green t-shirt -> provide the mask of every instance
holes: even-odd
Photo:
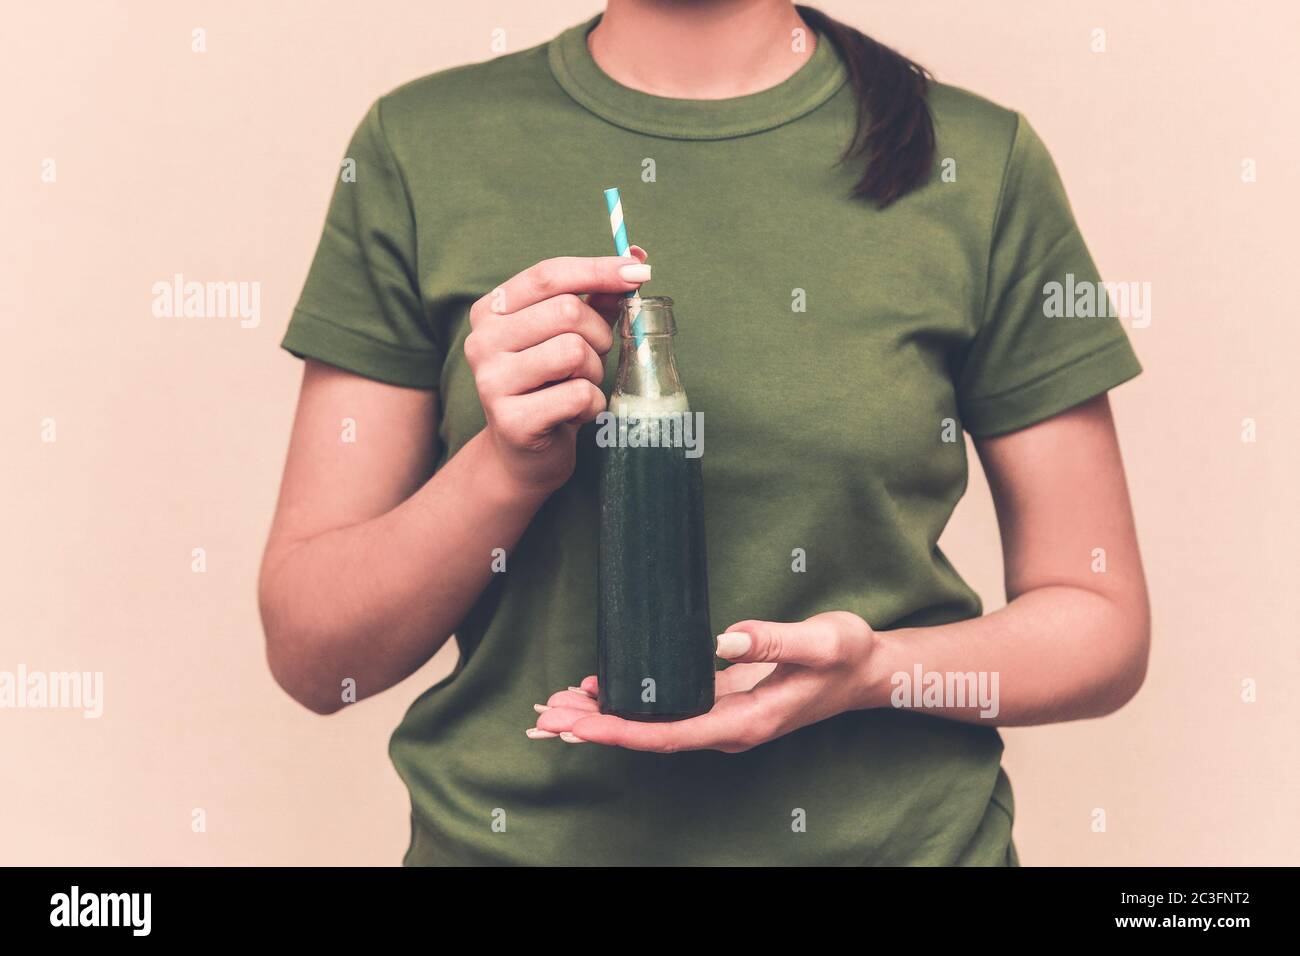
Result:
[[[967,452],[952,423],[983,437],[1037,423],[1135,376],[1141,369],[1116,318],[1047,317],[1046,284],[1099,281],[1046,148],[1020,115],[947,85],[931,90],[939,146],[933,181],[884,211],[848,198],[860,166],[836,164],[853,127],[853,95],[841,63],[825,41],[797,74],[772,89],[727,101],[675,101],[626,89],[599,71],[584,44],[593,20],[538,48],[419,79],[378,100],[349,145],[356,174],[337,183],[322,240],[283,344],[289,350],[381,381],[440,392],[440,463],[485,426],[463,345],[471,303],[526,266],[553,256],[611,254],[603,187],[620,186],[631,239],[649,250],[656,277],[644,290],[675,299],[678,365],[692,404],[706,419],[704,466],[711,619],[717,631],[746,618],[795,621],[829,609],[852,610],[878,629],[946,623],[981,614],[980,602],[935,544],[967,484]],[[1000,864],[1014,861],[1011,796],[996,729],[890,709],[845,713],[739,755],[695,751],[667,756],[525,738],[535,703],[595,671],[597,516],[594,443],[581,441],[576,474],[539,511],[509,560],[456,632],[462,660],[453,675],[417,698],[391,740],[391,755],[412,796],[413,837],[406,863],[701,864]]]

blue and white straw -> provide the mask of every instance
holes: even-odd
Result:
[[[623,256],[630,256],[630,245],[622,208],[620,192],[616,186],[603,190],[610,219],[610,224],[617,254]],[[632,318],[631,327],[638,357],[644,364],[650,364],[650,353],[640,321],[640,305],[639,288],[626,292],[625,297],[630,301]]]

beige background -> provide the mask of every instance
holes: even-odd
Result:
[[[315,246],[336,167],[352,129],[374,97],[417,75],[490,56],[491,31],[504,27],[511,51],[537,44],[595,11],[595,2],[284,2],[45,2],[8,10],[0,77],[4,119],[3,340],[3,622],[0,669],[104,671],[106,711],[99,721],[60,711],[0,710],[0,862],[68,864],[396,864],[407,839],[406,795],[385,757],[387,738],[408,703],[451,664],[446,654],[385,695],[327,720],[308,715],[275,687],[264,663],[254,597],[259,550],[271,514],[300,368],[276,347]],[[1017,792],[1016,838],[1026,864],[1297,864],[1297,505],[1296,301],[1297,91],[1293,73],[1300,4],[1140,0],[860,3],[826,0],[823,7],[921,60],[942,78],[1024,111],[1053,150],[1101,269],[1109,279],[1153,282],[1153,325],[1131,332],[1147,374],[1114,395],[1154,598],[1155,644],[1149,681],[1136,701],[1108,720],[1007,732],[1007,765]],[[192,279],[261,282],[262,324],[245,330],[233,319],[155,319],[151,285],[180,271]],[[978,474],[943,543],[991,607],[1003,601],[997,535],[987,490]],[[207,53],[190,52],[194,27],[207,29]],[[207,549],[207,573],[191,572],[193,548]],[[1257,161],[1258,183],[1241,182],[1244,158]],[[1096,27],[1106,29],[1107,53],[1090,52]],[[192,809],[206,811],[207,832],[191,832]],[[57,182],[40,182],[44,159],[56,160]],[[1258,701],[1242,702],[1242,680],[1257,681]],[[40,440],[43,419],[56,420],[57,441]],[[1093,809],[1106,810],[1107,832],[1092,832]],[[1258,441],[1241,441],[1245,418],[1257,422]]]

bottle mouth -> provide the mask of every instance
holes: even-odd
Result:
[[[673,300],[667,296],[649,296],[638,299],[625,299],[621,305],[618,325],[621,336],[625,338],[634,338],[637,331],[643,336],[654,336],[673,335],[676,331],[675,321],[673,313]],[[633,304],[639,301],[639,312],[634,312]],[[635,317],[637,326],[634,332],[632,321]]]

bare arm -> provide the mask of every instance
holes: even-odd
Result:
[[[473,305],[465,348],[488,424],[433,475],[438,415],[437,393],[386,385],[315,362],[307,363],[277,509],[263,561],[259,595],[271,673],[290,695],[317,713],[330,713],[342,707],[341,681],[354,679],[358,699],[378,693],[412,673],[441,647],[489,583],[494,549],[511,550],[544,500],[573,473],[577,427],[604,409],[602,356],[613,344],[607,318],[622,294],[649,277],[639,248],[632,258],[552,259],[525,270]],[[356,421],[356,442],[342,442],[342,420]],[[597,292],[585,302],[576,292]]]
[[[875,666],[877,682],[900,670],[910,672],[918,661],[926,672],[998,672],[1001,710],[995,719],[980,718],[977,709],[945,711],[946,717],[1005,725],[1039,724],[1100,716],[1118,709],[1136,693],[1145,676],[1149,642],[1148,598],[1122,463],[1108,400],[1105,394],[1028,429],[976,442],[991,487],[1002,536],[1008,605],[989,615],[949,625],[881,633]],[[1094,571],[1101,559],[1093,549],[1103,549],[1105,572]]]
[[[278,505],[263,564],[260,595],[271,672],[292,696],[321,714],[341,708],[341,681],[354,678],[359,698],[383,690],[412,673],[439,649],[489,581],[492,548],[512,548],[545,496],[523,493],[503,470],[483,431],[431,479],[437,422],[437,393],[388,386],[309,360],[306,368]],[[356,420],[357,442],[341,441],[341,421]]]

